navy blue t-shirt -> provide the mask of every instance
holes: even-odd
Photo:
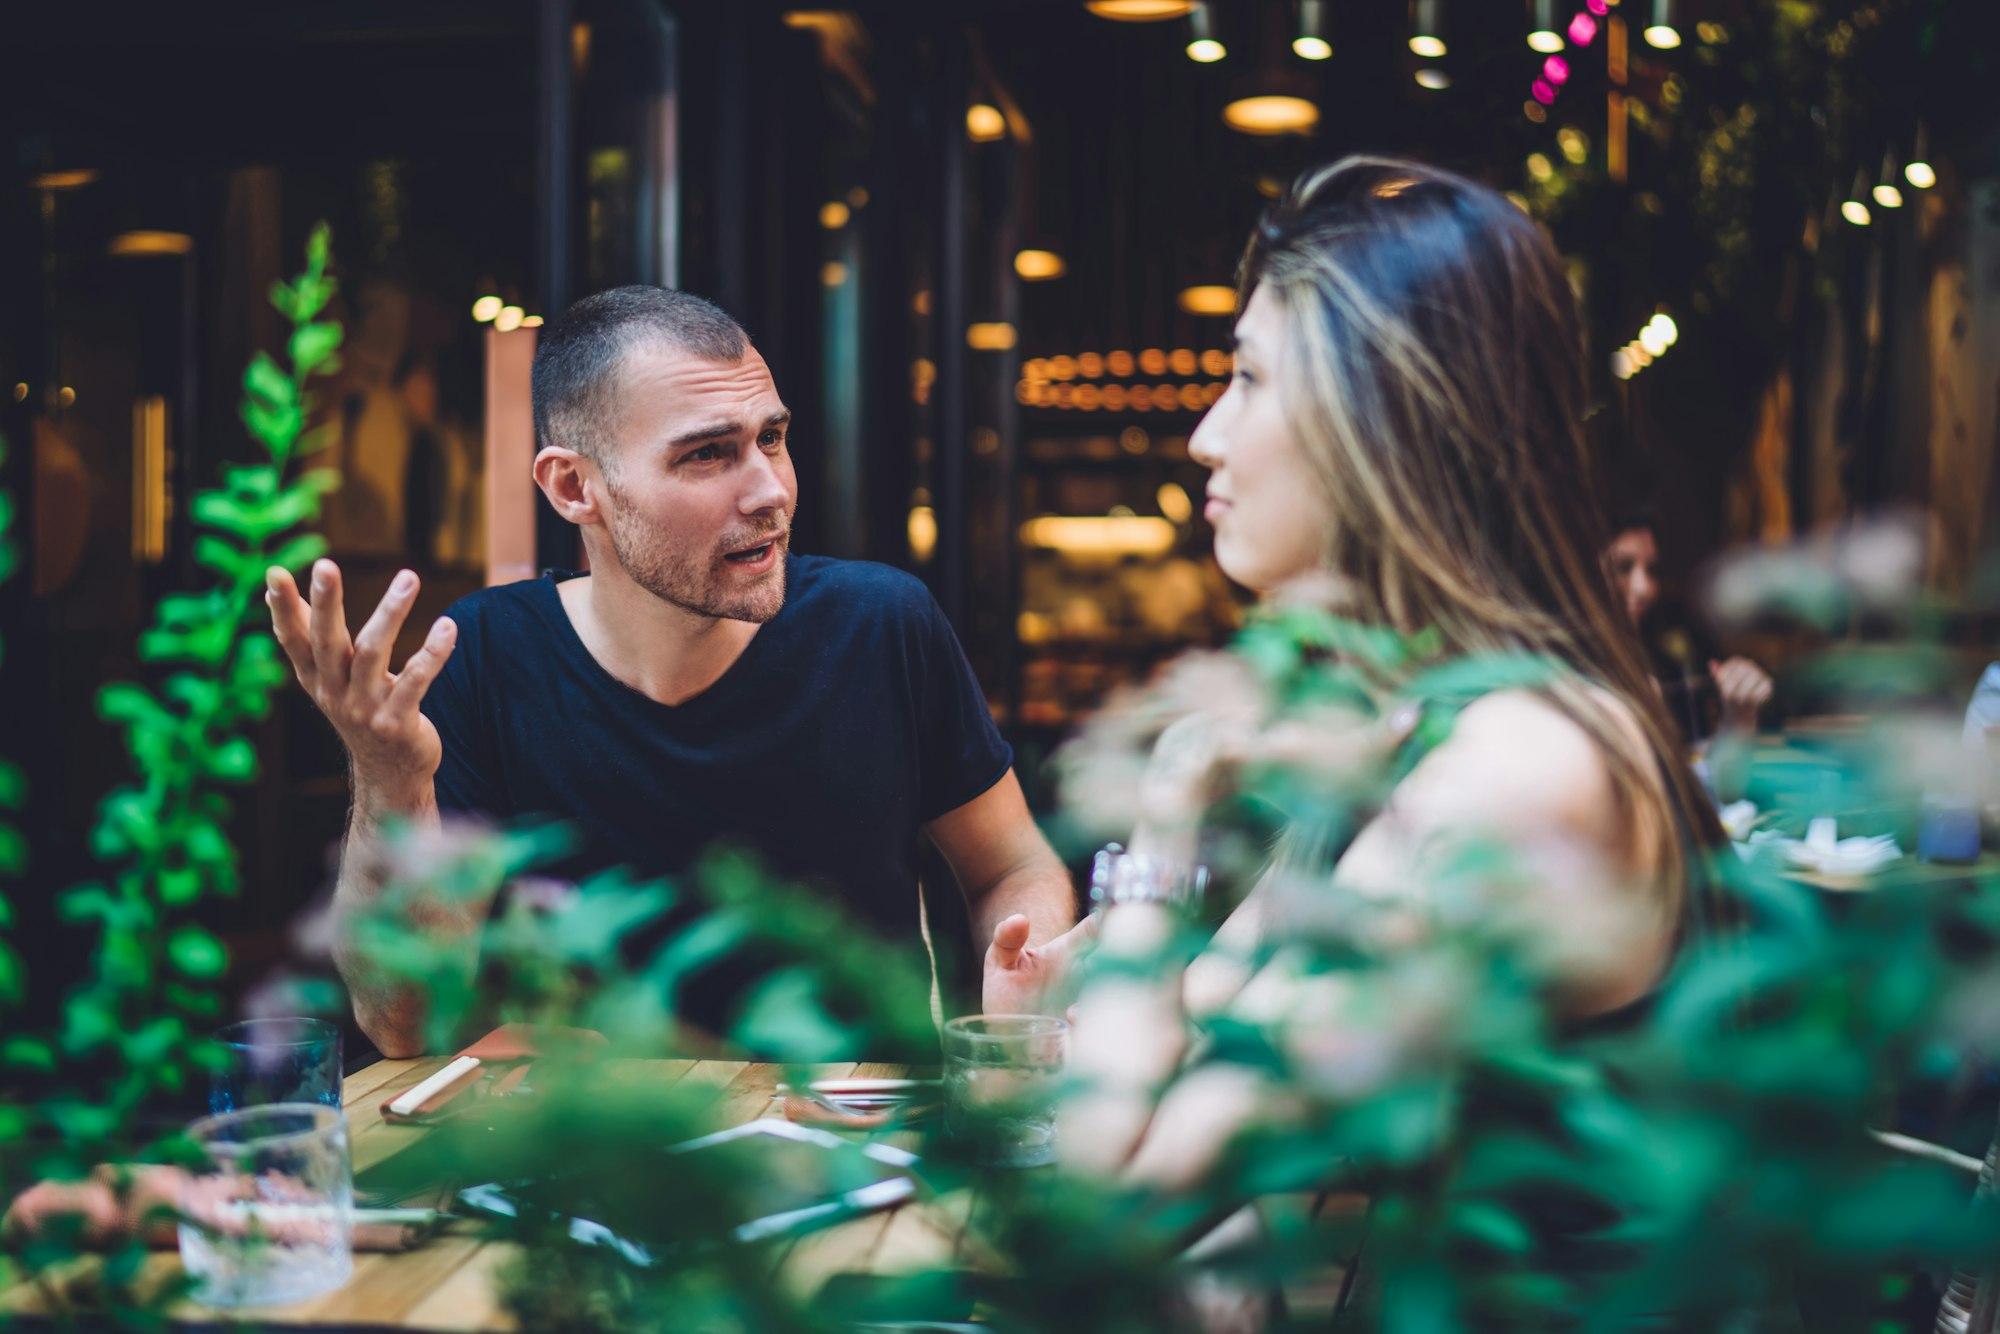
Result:
[[[712,687],[680,705],[666,706],[619,682],[592,657],[569,620],[552,575],[479,591],[448,609],[458,628],[456,648],[422,703],[444,745],[435,788],[441,813],[477,813],[496,818],[555,816],[575,824],[585,839],[575,872],[624,866],[646,876],[680,872],[716,841],[753,849],[774,871],[820,888],[889,940],[916,940],[920,826],[988,791],[1013,763],[950,624],[921,581],[888,566],[791,554],[784,605]],[[714,1022],[714,1008],[695,996],[688,1015]]]

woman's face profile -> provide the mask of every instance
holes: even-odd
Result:
[[[1317,571],[1325,558],[1328,515],[1319,480],[1310,467],[1283,408],[1282,368],[1288,364],[1289,330],[1278,303],[1261,287],[1254,289],[1237,325],[1234,374],[1225,393],[1202,419],[1189,441],[1190,456],[1210,470],[1205,516],[1215,531],[1214,551],[1219,565],[1230,579],[1258,593],[1270,592],[1294,578]]]

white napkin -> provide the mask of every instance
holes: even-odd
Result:
[[[1755,854],[1768,850],[1780,855],[1793,867],[1820,874],[1840,876],[1864,876],[1879,870],[1905,855],[1892,835],[1838,838],[1835,822],[1831,817],[1819,817],[1809,823],[1807,837],[1803,840],[1787,837],[1770,830],[1757,830],[1735,846],[1746,860]]]

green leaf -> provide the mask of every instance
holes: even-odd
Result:
[[[100,717],[110,722],[129,725],[169,725],[174,720],[164,707],[143,686],[119,682],[105,685],[98,694],[97,709]]]
[[[17,1036],[0,1043],[0,1061],[10,1066],[47,1072],[55,1069],[55,1053],[47,1042],[39,1039]]]
[[[197,537],[193,549],[193,556],[197,563],[214,570],[228,579],[235,580],[241,577],[246,568],[247,555],[225,540],[212,534],[204,534]]]
[[[330,299],[337,287],[335,280],[323,277],[317,279],[302,274],[294,289],[296,299],[292,318],[295,323],[314,319]]]
[[[190,508],[191,515],[197,522],[248,538],[255,535],[259,527],[257,512],[251,507],[229,495],[214,491],[204,491],[195,497]]]
[[[320,367],[340,345],[343,332],[340,324],[329,322],[314,322],[302,325],[293,332],[289,344],[289,352],[297,372],[303,377]]]
[[[325,539],[319,533],[305,533],[288,540],[270,554],[267,564],[293,571],[302,570],[327,552],[328,547]]]
[[[155,618],[160,625],[172,628],[183,628],[204,623],[223,613],[223,602],[214,591],[198,594],[171,594],[162,598],[155,608]]]
[[[297,314],[298,299],[293,286],[284,280],[273,281],[269,294],[270,303],[290,322],[295,322],[301,318],[309,318]]]
[[[161,869],[158,875],[157,887],[161,901],[167,905],[178,906],[190,903],[199,897],[203,884],[199,873],[194,867],[180,866]]]
[[[274,411],[283,410],[295,406],[298,400],[298,390],[292,379],[285,374],[268,354],[259,351],[246,369],[243,379],[245,391],[265,407]]]
[[[1516,1214],[1498,1205],[1480,1201],[1467,1201],[1453,1210],[1450,1221],[1452,1230],[1466,1240],[1485,1249],[1507,1256],[1518,1256],[1527,1253],[1534,1243],[1533,1235],[1525,1224]]]
[[[108,796],[101,808],[99,821],[93,833],[93,848],[101,858],[111,859],[129,848],[150,849],[158,845],[157,804],[140,792],[126,791]]]
[[[242,419],[254,438],[275,454],[282,454],[288,450],[302,428],[303,415],[296,406],[277,409],[268,408],[254,400],[245,400],[241,409]]]
[[[118,1026],[115,1017],[105,1001],[93,992],[85,991],[71,996],[64,1006],[65,1020],[62,1042],[65,1051],[73,1055],[92,1050],[117,1033]]]
[[[168,957],[178,971],[191,978],[206,979],[219,976],[227,965],[227,953],[220,940],[197,926],[184,926],[173,934],[168,944]]]
[[[254,533],[259,537],[284,530],[316,517],[319,511],[320,493],[308,487],[294,485],[263,504],[253,515]]]
[[[187,1032],[181,1020],[172,1016],[161,1016],[144,1025],[127,1039],[124,1045],[124,1057],[134,1065],[154,1065],[170,1060],[176,1046]]]
[[[234,737],[210,752],[206,762],[207,771],[216,778],[231,782],[242,782],[254,777],[258,770],[255,749],[245,737]]]
[[[72,887],[58,895],[56,904],[58,916],[67,921],[75,922],[88,920],[94,917],[110,920],[116,914],[116,903],[102,885],[84,884]]]

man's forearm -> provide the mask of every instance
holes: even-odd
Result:
[[[1028,857],[1000,877],[971,901],[970,909],[976,940],[990,940],[997,925],[1015,913],[1027,916],[1031,924],[1029,943],[1036,946],[1069,930],[1077,921],[1077,900],[1068,872],[1052,852],[1041,852]]]
[[[397,793],[357,778],[334,896],[334,961],[351,998],[357,1024],[386,1057],[400,1058],[424,1054],[425,998],[419,989],[406,982],[384,977],[378,964],[357,947],[351,928],[355,919],[374,911],[385,884],[388,863],[383,842],[386,829],[399,821],[419,834],[435,831],[440,825],[433,787],[429,781]]]

